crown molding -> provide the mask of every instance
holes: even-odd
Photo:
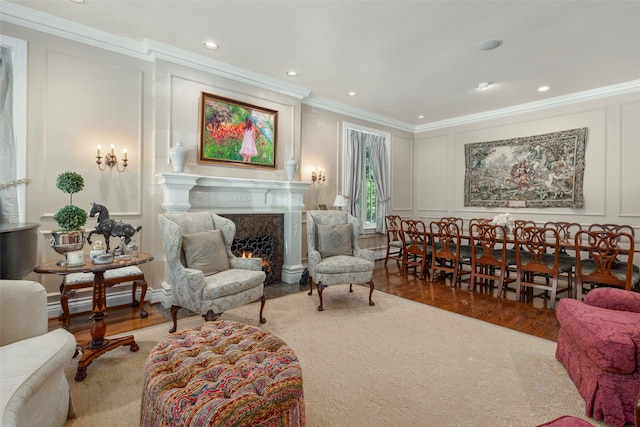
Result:
[[[312,95],[302,101],[303,104],[324,109],[333,112],[364,120],[381,125],[388,126],[395,129],[407,131],[412,133],[415,132],[416,127],[414,125],[379,115],[363,110],[358,109],[333,101],[324,98],[318,97]]]
[[[574,93],[568,95],[555,97],[535,102],[521,104],[505,108],[433,122],[415,127],[415,133],[418,133],[474,123],[499,118],[573,104],[614,96],[638,92],[640,91],[640,80],[626,82],[602,87]]]

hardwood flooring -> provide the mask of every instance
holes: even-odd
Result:
[[[435,281],[419,280],[413,272],[405,273],[401,272],[396,262],[390,260],[386,266],[381,259],[376,264],[373,278],[376,290],[409,299],[445,310],[485,321],[524,333],[555,341],[559,327],[554,310],[548,309],[543,298],[535,298],[529,302],[514,302],[514,292],[507,292],[507,296],[502,299],[495,298],[488,290],[480,290],[477,286],[475,291],[469,291],[468,274],[459,287],[449,287],[450,278],[436,277]],[[109,307],[107,321],[108,326],[107,335],[122,333],[163,323],[168,321],[167,311],[157,304],[146,304],[149,315],[146,319],[140,319],[138,308],[129,306]],[[88,313],[72,315],[70,330],[81,344],[90,340],[89,330],[91,323]],[[308,288],[295,284],[268,284],[267,296],[270,297],[307,290]],[[49,319],[49,330],[63,326],[59,319]],[[312,298],[317,298],[315,291]]]

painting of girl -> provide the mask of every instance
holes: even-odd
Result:
[[[240,150],[240,154],[242,155],[243,162],[247,163],[251,163],[252,158],[258,154],[255,143],[255,128],[251,120],[248,116],[245,120],[243,139],[242,145]]]
[[[208,94],[203,92],[201,96],[198,163],[213,163],[243,166],[276,168],[275,158],[276,150],[277,121],[278,111],[268,109]]]

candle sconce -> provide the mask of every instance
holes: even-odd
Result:
[[[117,157],[114,152],[114,145],[112,144],[109,151],[104,157],[104,165],[103,163],[101,153],[101,147],[99,144],[97,147],[96,163],[97,163],[99,170],[104,171],[108,166],[111,170],[115,167],[118,172],[124,172],[128,165],[127,149],[124,149],[123,152],[122,167],[120,167]]]
[[[324,183],[326,178],[325,173],[325,169],[320,167],[317,173],[315,169],[312,169],[311,176],[312,183],[314,184],[317,182],[320,184]]]

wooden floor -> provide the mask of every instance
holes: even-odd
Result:
[[[555,341],[559,325],[555,316],[555,310],[548,309],[543,298],[534,298],[532,302],[515,302],[513,292],[508,292],[505,299],[497,299],[487,290],[482,291],[477,288],[473,291],[468,290],[468,276],[464,279],[460,287],[449,287],[449,278],[438,278],[434,281],[420,280],[412,272],[403,274],[396,263],[391,261],[385,266],[383,261],[377,261],[373,278],[376,290],[391,294],[502,326],[528,334]],[[109,308],[106,320],[108,327],[107,335],[112,335],[167,322],[166,312],[158,304],[146,305],[149,316],[145,319],[140,319],[137,307],[125,306]],[[91,323],[89,313],[72,315],[70,331],[75,335],[78,342],[85,343],[90,339],[89,330]],[[267,285],[280,287],[271,295],[298,292],[305,289],[297,284],[291,285]],[[62,322],[52,318],[49,322],[49,329],[61,328]]]

